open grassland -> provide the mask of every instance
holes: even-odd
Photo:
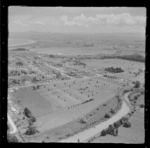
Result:
[[[41,127],[41,129],[53,128],[53,126],[57,126],[57,124],[61,125],[61,122],[56,122],[56,124],[54,124],[54,120],[47,120],[53,118],[51,117],[55,117],[55,120],[59,120],[63,119],[63,121],[67,122],[72,119],[77,117],[89,111],[93,108],[102,103],[106,101],[112,97],[115,91],[115,87],[113,84],[109,84],[109,85],[101,80],[92,78],[90,79],[77,80],[77,81],[73,80],[54,83],[47,85],[41,86],[40,85],[38,89],[33,87],[25,88],[20,89],[14,96],[15,100],[15,102],[22,106],[23,108],[28,107],[35,116],[39,118],[39,123],[43,122],[39,125],[46,124]],[[61,111],[64,115],[65,117],[64,119],[61,113]],[[80,109],[82,112],[76,111]],[[49,124],[51,123],[52,125]],[[46,126],[49,125],[48,127]]]
[[[25,141],[36,142],[56,142],[66,138],[94,126],[100,122],[105,121],[104,117],[106,113],[109,113],[109,119],[112,115],[110,113],[112,109],[116,112],[118,111],[118,102],[112,98],[115,94],[116,88],[117,86],[104,80],[96,78],[92,78],[88,79],[84,79],[79,81],[72,80],[60,82],[57,82],[45,85],[30,87],[21,89],[17,92],[19,97],[16,97],[18,104],[24,108],[27,107],[32,112],[33,116],[37,118],[35,125],[40,133],[30,136],[24,136]],[[111,101],[110,105],[107,101]],[[103,105],[107,107],[102,108]]]
[[[57,127],[50,130],[48,130],[43,133],[36,135],[32,137],[30,137],[31,142],[32,141],[39,142],[45,141],[43,142],[56,142],[62,139],[64,139],[68,137],[88,129],[100,123],[101,122],[103,122],[108,119],[105,116],[107,112],[109,116],[110,119],[114,114],[114,113],[118,111],[120,109],[121,105],[122,104],[118,103],[118,99],[114,97],[103,104],[98,105],[96,108],[92,109],[89,113],[85,113],[85,115],[83,115],[81,114],[79,118],[73,118],[75,119],[67,123]],[[27,140],[28,142],[29,138],[29,137],[26,136]],[[71,114],[74,115],[72,111],[71,110]],[[113,110],[114,112],[112,113],[111,111]],[[79,112],[81,110],[80,108]],[[77,112],[75,109],[74,112],[76,111]],[[65,118],[65,116],[62,117]],[[56,121],[55,123],[57,123]]]

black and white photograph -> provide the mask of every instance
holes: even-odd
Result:
[[[135,144],[145,144],[145,79],[146,17],[146,7],[70,7],[58,6],[52,7],[16,6],[8,6],[8,75],[7,118],[7,139],[8,143],[112,143]]]

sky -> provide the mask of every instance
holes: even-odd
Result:
[[[146,8],[142,7],[86,7],[32,7],[14,6],[10,6],[9,9],[9,21],[8,23],[10,32],[20,32],[33,31],[46,32],[69,33],[123,33],[129,32],[132,33],[145,33],[146,21]]]

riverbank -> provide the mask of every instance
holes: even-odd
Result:
[[[15,42],[15,38],[14,41],[10,42],[12,41],[8,41],[8,48],[11,48],[9,49],[16,47],[24,45],[27,45],[32,44],[37,42],[33,40],[26,40],[20,39],[16,39],[16,40]],[[12,40],[13,40],[13,39],[12,38]],[[17,42],[18,42],[18,43],[17,44]]]

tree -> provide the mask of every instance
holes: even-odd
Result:
[[[138,95],[134,96],[134,98],[135,104],[137,99],[138,99]]]
[[[116,129],[114,129],[114,131],[113,135],[116,136],[118,135],[118,128]]]
[[[28,108],[24,108],[24,115],[29,118],[31,117],[31,112]]]
[[[36,122],[36,118],[35,117],[31,115],[30,118],[31,122]]]
[[[123,125],[123,127],[127,128],[131,127],[131,123],[128,121],[126,121]]]
[[[33,82],[34,83],[38,81],[36,78],[37,77],[33,77],[32,83]]]
[[[36,86],[31,87],[34,89],[32,90],[36,90]]]
[[[112,113],[110,114],[114,114],[115,112],[115,110],[111,108],[110,112]]]
[[[41,88],[40,87],[40,85],[37,85],[37,89]]]
[[[33,135],[39,132],[36,128],[35,126],[28,126],[28,128],[25,133],[27,135]]]
[[[19,61],[15,63],[17,64],[15,65],[22,66],[23,66],[23,63],[20,61]]]
[[[122,119],[120,119],[121,124],[123,124],[128,121],[128,118],[126,117],[122,117]]]
[[[79,122],[82,124],[88,123],[83,119],[82,118]]]
[[[106,118],[110,118],[110,115],[106,113],[104,117]]]
[[[49,55],[50,58],[54,58],[56,56],[52,55]]]
[[[121,122],[119,121],[116,122],[112,125],[116,128],[120,127],[121,126]]]
[[[134,88],[140,88],[140,82],[139,81],[135,81],[134,84]]]
[[[29,118],[29,125],[32,125],[34,121],[35,122],[36,122],[36,118],[32,115],[31,111],[27,108],[25,108],[24,111],[24,115]]]
[[[106,130],[102,130],[101,132],[101,136],[106,136],[107,134]]]
[[[114,133],[114,127],[111,125],[110,124],[107,130],[107,134],[113,135]]]
[[[144,108],[144,104],[140,104],[140,108]]]
[[[19,142],[17,138],[13,135],[8,134],[7,137],[8,144],[9,143],[18,143]]]

